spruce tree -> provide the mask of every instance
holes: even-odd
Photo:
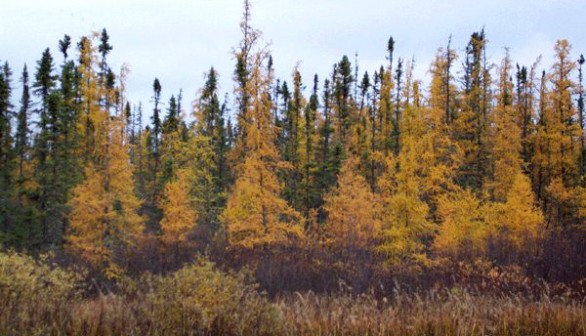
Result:
[[[29,83],[29,76],[26,64],[23,69],[21,80],[22,86],[22,93],[20,103],[20,109],[17,116],[17,127],[15,139],[15,151],[18,158],[18,169],[17,180],[22,184],[26,178],[25,175],[25,166],[30,150],[30,141],[29,137],[31,132],[29,126],[29,117],[31,105],[31,99]]]
[[[54,68],[53,59],[48,47],[43,53],[40,61],[37,62],[37,70],[35,75],[34,92],[41,98],[41,107],[37,110],[39,131],[35,139],[34,149],[34,153],[36,161],[35,173],[35,177],[38,187],[36,191],[37,204],[40,220],[40,243],[44,245],[51,244],[53,241],[52,231],[50,227],[52,218],[51,215],[54,214],[52,206],[55,189],[53,174],[55,167],[55,158],[52,154],[53,148],[51,145],[56,136],[55,131],[55,127],[52,123],[56,114],[60,108],[60,95],[54,91],[57,76],[53,74]]]
[[[305,104],[305,100],[302,94],[302,78],[297,68],[293,72],[293,93],[285,113],[283,132],[283,159],[291,164],[291,169],[287,171],[284,178],[286,186],[284,191],[285,199],[297,209],[301,208],[300,201],[300,185],[301,181],[300,152],[301,132],[300,128],[302,123],[301,114]]]
[[[316,124],[319,105],[319,88],[318,75],[316,74],[313,80],[313,88],[309,101],[304,110],[303,135],[303,141],[305,144],[302,154],[303,163],[302,167],[303,169],[302,174],[303,184],[302,211],[308,224],[310,217],[310,211],[318,206],[320,197],[318,187],[318,161],[319,157],[318,146],[318,136]]]
[[[464,104],[455,122],[455,134],[465,154],[465,159],[459,179],[460,186],[471,188],[481,195],[486,191],[483,185],[490,174],[490,147],[489,128],[490,124],[488,86],[491,80],[486,63],[485,53],[487,42],[484,31],[473,33],[466,48],[465,66],[463,79],[464,87]]]
[[[12,112],[11,96],[12,92],[11,83],[11,79],[12,73],[7,62],[0,68],[0,223],[3,235],[9,235],[13,225],[12,212],[12,198],[14,193],[13,178],[12,174],[13,166],[13,141],[11,129],[12,118],[13,110]],[[0,237],[0,241],[4,241],[7,237]]]
[[[336,128],[338,141],[345,143],[351,125],[353,121],[352,110],[350,95],[351,85],[354,80],[352,73],[351,64],[347,56],[343,56],[342,60],[338,64],[335,71],[334,94],[336,106],[337,127]]]
[[[581,54],[578,60],[578,97],[577,101],[578,113],[578,117],[579,125],[581,130],[580,137],[580,174],[581,184],[584,188],[586,185],[586,147],[585,120],[584,99],[583,76],[583,66],[585,62],[585,58]]]
[[[150,176],[149,178],[151,182],[150,191],[150,201],[156,204],[160,189],[160,183],[159,179],[160,171],[160,147],[162,127],[162,122],[160,114],[161,85],[157,77],[154,79],[153,86],[153,96],[154,106],[152,118],[152,130],[150,134],[150,143],[151,147],[149,148],[150,152]]]

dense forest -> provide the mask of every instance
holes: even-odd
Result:
[[[568,323],[566,331],[585,333],[584,306],[542,305],[540,295],[562,296],[582,300],[586,294],[586,143],[583,78],[584,57],[573,55],[569,41],[561,39],[553,46],[554,64],[516,64],[505,50],[502,60],[486,59],[487,33],[475,31],[460,54],[450,42],[438,50],[429,69],[429,84],[413,77],[413,61],[396,58],[394,38],[381,48],[382,66],[362,74],[346,55],[321,74],[305,80],[296,66],[290,79],[276,79],[271,54],[262,42],[261,32],[251,26],[249,2],[245,1],[241,40],[234,49],[235,68],[226,71],[234,80],[233,96],[221,97],[216,68],[210,68],[201,91],[186,99],[182,91],[164,97],[164,84],[154,77],[151,103],[132,103],[126,98],[128,67],[112,70],[107,59],[113,49],[106,28],[73,42],[66,34],[53,52],[47,48],[32,69],[24,65],[18,78],[7,61],[0,70],[0,289],[8,308],[0,316],[0,328],[6,332],[29,327],[34,319],[50,319],[24,303],[41,299],[62,317],[68,314],[64,297],[76,302],[78,314],[63,325],[47,323],[46,330],[103,334],[102,325],[79,321],[99,307],[109,318],[135,316],[127,327],[112,322],[110,333],[155,333],[166,328],[149,320],[166,321],[176,309],[197,311],[194,323],[181,319],[184,334],[280,334],[276,320],[286,317],[293,334],[310,334],[314,331],[390,333],[371,327],[396,324],[385,318],[387,296],[394,302],[414,293],[437,293],[393,317],[408,319],[409,313],[430,314],[442,309],[441,303],[494,306],[507,301],[489,301],[504,293],[535,298],[527,311],[501,311],[496,320],[519,318],[520,333],[548,330],[548,323]],[[379,320],[349,325],[304,324],[295,319],[301,315],[319,320],[322,313],[340,306]],[[455,322],[440,314],[436,325],[410,331],[394,325],[398,335],[425,330],[450,333]],[[483,295],[479,301],[454,294],[454,288]],[[532,310],[557,321],[531,322]],[[256,321],[234,318],[247,311],[257,317]],[[469,333],[487,332],[460,321]],[[145,318],[141,300],[148,301],[151,315]],[[269,301],[280,297],[280,313]],[[185,306],[185,297],[196,298],[192,306]],[[30,320],[23,320],[22,309],[30,312]],[[229,304],[240,301],[244,311]],[[101,301],[84,301],[99,294]],[[287,296],[297,290],[299,298]]]

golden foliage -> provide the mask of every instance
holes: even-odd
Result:
[[[285,244],[294,239],[299,239],[304,235],[300,224],[301,217],[280,195],[282,187],[271,168],[256,155],[251,155],[246,158],[242,169],[233,189],[222,217],[226,224],[230,243],[250,248],[258,245],[275,244]]]
[[[115,259],[117,249],[133,245],[143,230],[143,220],[137,213],[140,203],[134,192],[132,181],[132,167],[129,161],[127,146],[122,136],[123,122],[118,118],[111,121],[109,131],[110,142],[105,155],[106,159],[104,165],[90,164],[86,169],[86,180],[74,188],[72,197],[69,203],[71,209],[70,218],[70,233],[68,239],[70,248],[77,252],[85,259],[95,266],[106,266],[105,272],[109,276],[115,276],[122,270],[118,266]]]
[[[485,246],[484,242],[486,237],[487,227],[485,220],[486,212],[486,208],[481,205],[477,197],[470,190],[460,190],[443,196],[439,200],[437,212],[442,222],[439,228],[438,234],[434,241],[434,249],[441,255],[462,258],[470,258],[483,256],[485,251]]]
[[[442,129],[429,131],[428,123],[434,121],[429,109],[413,108],[409,107],[404,112],[401,124],[402,139],[402,149],[396,158],[391,157],[387,159],[385,172],[378,182],[383,208],[383,240],[378,249],[386,253],[390,264],[399,265],[428,262],[426,242],[434,235],[433,220],[430,207],[435,207],[439,196],[454,188],[452,180],[457,166],[457,147],[451,145]]]
[[[288,167],[281,161],[274,143],[276,128],[272,121],[272,103],[268,89],[272,76],[271,71],[264,71],[263,63],[268,55],[264,50],[252,55],[253,64],[246,90],[250,100],[250,106],[246,106],[247,112],[244,122],[245,137],[242,141],[240,149],[246,148],[244,161],[237,169],[237,178],[225,209],[221,217],[227,226],[229,244],[252,248],[259,245],[276,244],[285,244],[302,237],[301,215],[296,211],[281,197],[282,185],[277,178],[275,169]]]
[[[193,208],[189,194],[190,190],[190,178],[186,170],[179,170],[177,174],[176,178],[165,185],[163,199],[161,203],[161,208],[163,213],[163,217],[160,223],[162,232],[162,239],[165,244],[172,245],[182,243],[186,241],[188,233],[193,229],[198,217],[197,213]]]
[[[33,257],[12,252],[0,252],[0,302],[4,308],[15,305],[36,304],[42,303],[51,306],[79,297],[79,291],[78,284],[84,276],[84,272],[73,272],[69,270],[50,266],[46,261],[48,256],[41,256],[40,260],[35,260]]]
[[[326,223],[326,236],[328,242],[348,246],[366,247],[380,234],[381,226],[381,211],[380,202],[374,193],[372,193],[365,179],[360,175],[354,172],[358,163],[358,159],[350,157],[346,160],[338,177],[338,184],[329,194],[325,196],[325,203],[324,208],[328,215]]]
[[[490,215],[487,219],[491,233],[507,239],[513,242],[515,247],[519,248],[523,247],[524,242],[538,238],[542,233],[544,219],[540,209],[536,206],[535,199],[531,186],[529,178],[520,172],[514,176],[512,184],[505,203],[496,203],[492,205],[492,210]]]
[[[494,177],[489,184],[489,189],[492,193],[494,200],[503,202],[506,198],[521,168],[522,162],[520,155],[522,147],[521,138],[521,130],[517,122],[516,112],[513,107],[513,84],[511,80],[512,65],[508,53],[502,62],[500,72],[499,88],[497,99],[498,103],[494,111],[494,119],[495,123],[493,139],[493,151],[495,163],[494,173]]]

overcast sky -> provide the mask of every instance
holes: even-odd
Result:
[[[333,64],[346,54],[354,64],[354,54],[358,54],[360,72],[376,70],[385,60],[387,39],[392,35],[396,41],[395,56],[415,60],[415,75],[420,78],[424,77],[438,48],[446,45],[449,35],[453,35],[452,46],[461,54],[472,32],[478,31],[484,26],[489,41],[488,56],[492,62],[498,63],[504,54],[504,47],[509,47],[513,61],[530,66],[538,55],[543,54],[542,68],[549,68],[556,39],[567,38],[573,46],[572,58],[576,59],[582,53],[586,53],[586,1],[582,0],[418,0],[253,0],[252,26],[262,31],[264,42],[270,42],[278,77],[289,80],[292,69],[299,62],[305,85],[310,88],[313,74],[317,72],[321,78],[329,73]],[[2,0],[0,27],[0,60],[9,62],[18,79],[24,62],[32,69],[44,49],[50,47],[58,65],[62,60],[56,44],[66,33],[76,41],[82,36],[106,27],[114,47],[109,59],[112,68],[117,69],[125,62],[131,67],[128,83],[128,97],[134,104],[141,100],[147,110],[151,107],[152,83],[155,76],[161,80],[165,100],[183,88],[185,105],[193,100],[204,81],[203,75],[212,65],[220,72],[222,91],[231,93],[233,88],[231,80],[234,62],[231,51],[240,39],[239,25],[242,9],[242,0],[107,0],[95,1],[73,0]],[[20,97],[20,90],[13,93]]]

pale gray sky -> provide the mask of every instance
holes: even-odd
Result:
[[[584,21],[586,17],[586,0],[421,0],[417,1],[401,0],[253,0],[252,25],[263,32],[264,41],[270,42],[278,77],[289,81],[292,68],[299,62],[305,85],[310,88],[313,74],[317,72],[322,80],[331,70],[331,66],[346,53],[354,63],[354,54],[358,52],[360,71],[377,69],[385,60],[387,39],[392,35],[396,42],[396,57],[415,58],[417,78],[425,76],[437,48],[446,45],[449,35],[453,35],[452,47],[462,53],[471,33],[484,27],[489,41],[488,56],[492,62],[499,63],[504,53],[504,47],[509,47],[513,61],[530,66],[538,55],[543,54],[542,68],[549,68],[556,39],[567,38],[573,45],[572,57],[576,59],[580,53],[586,53],[586,35]],[[242,9],[242,0],[103,0],[94,2],[81,0],[2,0],[0,28],[0,60],[9,62],[17,79],[25,61],[31,70],[46,47],[51,49],[58,65],[62,61],[56,45],[64,34],[70,34],[75,42],[83,35],[107,27],[114,48],[110,56],[111,66],[116,69],[125,62],[131,67],[127,94],[134,104],[141,100],[147,111],[151,108],[150,100],[153,78],[158,77],[162,84],[165,101],[183,87],[185,107],[195,98],[197,90],[203,85],[203,75],[212,65],[220,72],[222,91],[232,93],[233,60],[231,51],[240,39],[239,25]]]

